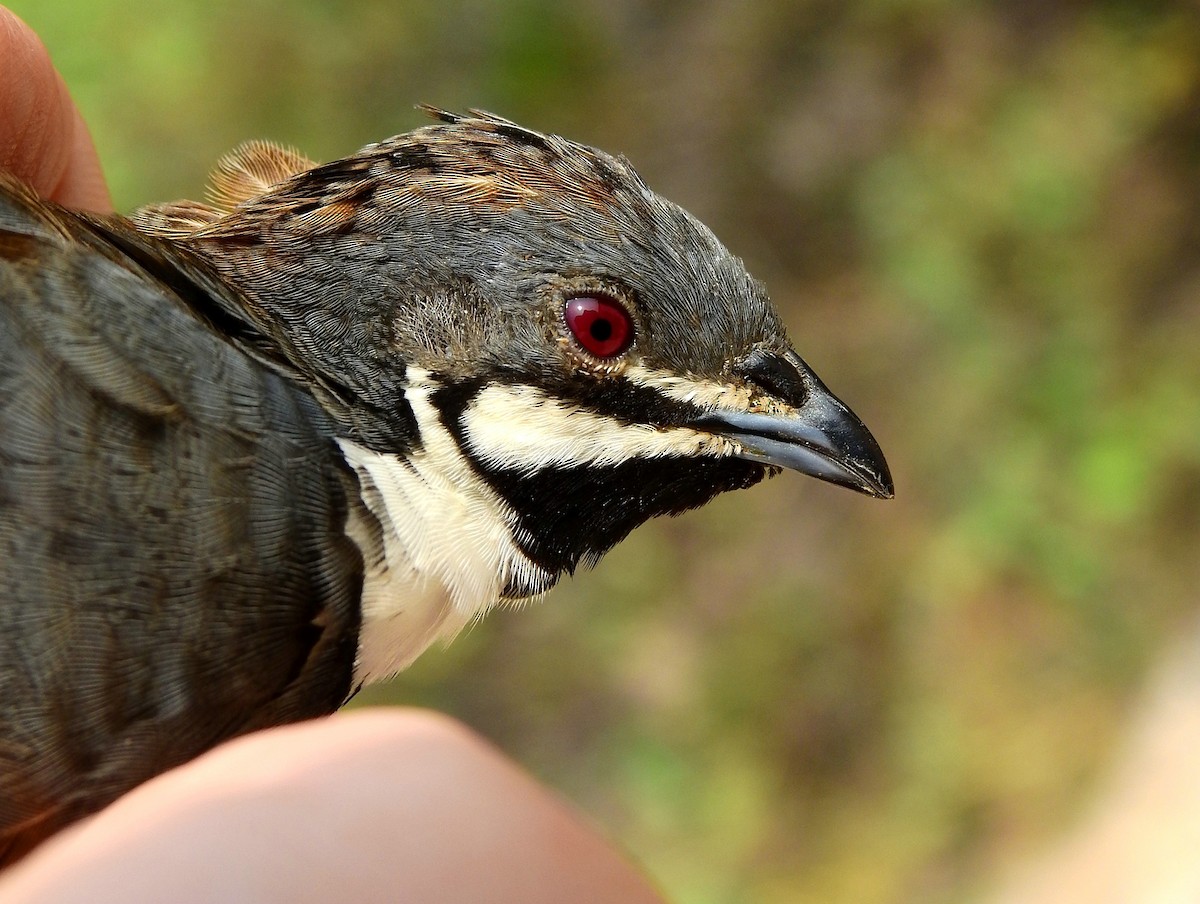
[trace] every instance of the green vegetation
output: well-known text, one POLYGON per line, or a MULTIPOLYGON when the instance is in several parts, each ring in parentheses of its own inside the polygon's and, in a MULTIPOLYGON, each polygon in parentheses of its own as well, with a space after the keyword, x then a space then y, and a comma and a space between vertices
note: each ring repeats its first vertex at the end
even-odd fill
POLYGON ((498 613, 369 698, 437 707, 460 716, 597 816, 682 903, 887 904, 962 901, 1065 824, 1081 804, 1152 657, 1193 619, 1200 564, 1200 21, 1187 2, 982 3, 935 0, 706 4, 597 0, 198 3, 21 1, 9 4, 42 33, 92 125, 120 207, 200 193, 209 166, 241 139, 269 136, 324 160, 421 123, 413 103, 482 107, 628 155, 654 187, 704 218, 772 289, 802 354, 869 423, 891 460, 899 498, 884 505, 789 475, 685 517, 644 528, 600 566, 531 611, 498 613))

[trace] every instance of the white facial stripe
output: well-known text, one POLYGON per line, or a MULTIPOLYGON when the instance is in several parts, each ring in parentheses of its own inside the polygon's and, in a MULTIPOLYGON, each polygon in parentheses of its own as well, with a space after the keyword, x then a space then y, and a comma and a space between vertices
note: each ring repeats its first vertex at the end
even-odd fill
MULTIPOLYGON (((434 387, 423 372, 410 368, 407 395, 421 430, 422 449, 403 460, 371 450, 345 439, 338 442, 362 484, 364 503, 383 528, 384 561, 368 562, 363 592, 363 621, 355 672, 356 683, 384 679, 408 665, 435 640, 447 640, 498 602, 511 577, 521 586, 547 586, 550 576, 528 559, 514 542, 515 518, 507 506, 476 474, 442 424, 428 397, 434 387)), ((371 544, 362 515, 352 515, 346 531, 366 553, 371 544)))
POLYGON ((630 425, 549 396, 541 390, 528 385, 490 386, 479 394, 463 415, 464 432, 472 454, 489 465, 532 473, 550 467, 617 464, 636 458, 704 455, 718 457, 735 454, 736 445, 725 438, 685 428, 660 429, 647 425, 630 425))
POLYGON ((707 409, 742 411, 785 414, 795 413, 797 409, 763 393, 754 393, 745 385, 694 379, 667 371, 654 369, 634 363, 623 370, 622 375, 632 383, 651 388, 672 399, 707 409))
POLYGON ((652 388, 672 399, 706 408, 718 408, 747 410, 752 402, 750 393, 744 386, 692 379, 672 372, 653 369, 639 364, 631 364, 622 372, 626 379, 635 384, 652 388))

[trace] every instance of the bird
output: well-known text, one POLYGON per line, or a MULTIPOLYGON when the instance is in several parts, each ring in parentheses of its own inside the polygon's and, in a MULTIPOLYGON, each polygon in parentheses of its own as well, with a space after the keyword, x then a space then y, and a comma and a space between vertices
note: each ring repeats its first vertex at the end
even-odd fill
POLYGON ((10 176, 0 181, 0 863, 12 864, 46 838, 145 781, 238 734, 334 712, 363 685, 390 677, 497 605, 536 599, 579 567, 590 566, 646 519, 687 511, 787 468, 882 499, 894 495, 888 466, 873 435, 798 356, 764 288, 702 223, 649 188, 626 159, 480 111, 461 114, 426 107, 430 123, 321 166, 277 144, 248 142, 217 164, 207 201, 150 205, 127 218, 72 212, 40 199, 10 176))

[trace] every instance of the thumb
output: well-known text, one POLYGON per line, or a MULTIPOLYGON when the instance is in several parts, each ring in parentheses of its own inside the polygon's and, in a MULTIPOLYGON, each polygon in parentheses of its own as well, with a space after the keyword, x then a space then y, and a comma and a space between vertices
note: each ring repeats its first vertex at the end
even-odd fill
POLYGON ((95 212, 111 212, 112 205, 90 135, 61 78, 54 68, 47 50, 35 33, 11 11, 0 6, 0 169, 9 171, 28 183, 43 197, 74 208, 95 212))

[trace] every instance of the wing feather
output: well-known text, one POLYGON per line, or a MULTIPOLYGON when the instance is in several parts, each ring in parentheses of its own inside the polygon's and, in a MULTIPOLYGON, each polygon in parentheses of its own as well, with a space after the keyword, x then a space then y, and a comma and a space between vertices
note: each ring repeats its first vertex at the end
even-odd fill
POLYGON ((13 860, 51 832, 105 805, 130 787, 243 731, 330 712, 348 695, 357 635, 362 560, 342 529, 355 483, 330 438, 330 426, 305 386, 271 363, 264 338, 226 335, 197 305, 235 312, 237 302, 167 245, 138 239, 140 262, 126 253, 128 234, 39 203, 18 186, 0 181, 0 864, 13 860))

